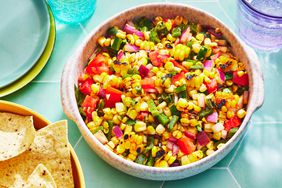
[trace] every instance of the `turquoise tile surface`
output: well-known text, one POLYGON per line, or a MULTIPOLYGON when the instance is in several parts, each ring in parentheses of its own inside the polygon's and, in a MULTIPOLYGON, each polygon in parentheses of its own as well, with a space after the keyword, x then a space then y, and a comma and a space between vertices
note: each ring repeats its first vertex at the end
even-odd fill
POLYGON ((275 187, 281 187, 281 175, 282 167, 281 163, 282 159, 282 144, 281 140, 282 132, 282 124, 271 124, 265 123, 259 126, 255 124, 251 126, 246 137, 241 145, 237 154, 231 164, 230 169, 234 175, 241 186, 242 187, 254 187, 258 188, 275 187))
MULTIPOLYGON (((34 81, 15 93, 1 99, 15 102, 26 106, 38 112, 48 119, 53 122, 62 119, 68 119, 69 126, 69 138, 70 142, 74 147, 82 166, 85 175, 86 187, 120 188, 143 187, 153 188, 158 187, 179 188, 183 187, 196 188, 247 187, 282 187, 281 179, 282 163, 282 145, 280 139, 282 136, 282 102, 281 98, 282 86, 281 82, 282 76, 282 50, 273 54, 258 52, 259 57, 265 80, 265 101, 263 106, 253 116, 248 132, 237 145, 223 160, 207 171, 193 177, 175 181, 164 182, 139 179, 123 173, 111 167, 96 155, 87 144, 82 137, 75 123, 70 120, 63 113, 60 100, 60 79, 64 64, 88 33, 95 27, 102 22, 120 11, 140 4, 153 2, 149 0, 121 0, 117 1, 105 0, 97 0, 97 7, 93 16, 85 22, 74 25, 68 25, 57 23, 55 48, 49 61, 42 72, 38 75, 34 81)), ((221 20, 236 32, 236 10, 237 12, 236 0, 160 0, 160 2, 176 2, 194 6, 212 14, 221 20)))
POLYGON ((169 181, 164 183, 163 188, 176 188, 174 187, 181 188, 216 188, 223 187, 234 188, 239 187, 237 183, 229 172, 228 169, 210 169, 198 175, 196 175, 192 177, 181 180, 175 181, 169 181))

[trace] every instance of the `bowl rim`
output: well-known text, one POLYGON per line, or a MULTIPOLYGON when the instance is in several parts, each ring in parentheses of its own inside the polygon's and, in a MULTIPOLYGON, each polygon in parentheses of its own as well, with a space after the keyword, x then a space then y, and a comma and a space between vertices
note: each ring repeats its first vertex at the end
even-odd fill
MULTIPOLYGON (((75 102, 71 109, 74 110, 73 116, 69 114, 67 110, 64 108, 66 114, 78 124, 80 130, 85 138, 90 138, 98 148, 100 151, 96 153, 101 152, 109 156, 119 163, 127 167, 145 171, 150 171, 156 173, 164 173, 184 171, 198 167, 210 162, 215 158, 221 154, 224 154, 224 150, 230 149, 230 147, 233 148, 232 143, 235 143, 241 137, 243 133, 246 129, 249 121, 252 114, 261 104, 257 104, 255 101, 255 97, 251 100, 248 101, 248 106, 247 113, 240 127, 236 133, 220 148, 210 155, 203 158, 198 161, 186 165, 169 168, 164 168, 154 167, 138 164, 123 158, 108 149, 101 143, 98 140, 90 131, 87 127, 78 110, 77 103, 74 94, 74 89, 68 94, 71 99, 66 102, 75 102)), ((148 3, 135 6, 127 9, 117 13, 104 21, 92 30, 78 48, 73 56, 69 58, 68 62, 63 70, 69 69, 69 71, 74 71, 74 67, 65 67, 76 61, 78 61, 86 45, 99 30, 116 19, 121 15, 131 12, 137 9, 144 8, 151 8, 155 6, 170 6, 189 9, 191 11, 195 11, 204 14, 217 22, 234 38, 245 53, 248 61, 251 61, 250 54, 248 54, 248 48, 237 36, 229 27, 217 18, 209 13, 205 11, 190 5, 179 3, 148 3)), ((63 93, 61 93, 63 106, 64 106, 64 98, 63 93)), ((65 81, 62 75, 61 84, 65 81)), ((254 87, 254 83, 248 87, 254 87)), ((61 87, 61 92, 65 88, 61 87)), ((91 144, 88 143, 92 148, 94 150, 91 144)), ((252 78, 255 76, 253 74, 252 78)))
MULTIPOLYGON (((6 110, 8 111, 2 110, 0 110, 0 112, 5 112, 18 114, 25 115, 30 115, 40 120, 44 125, 45 126, 49 124, 51 124, 52 123, 40 114, 29 108, 19 104, 13 102, 2 100, 0 100, 0 105, 8 106, 12 109, 6 110), (15 110, 21 112, 14 112, 15 110)), ((85 188, 85 181, 84 176, 80 163, 76 154, 71 144, 68 141, 68 146, 70 150, 71 162, 71 163, 75 165, 75 167, 72 167, 73 171, 77 174, 78 180, 78 182, 73 183, 76 185, 76 183, 77 183, 80 188, 85 188)))

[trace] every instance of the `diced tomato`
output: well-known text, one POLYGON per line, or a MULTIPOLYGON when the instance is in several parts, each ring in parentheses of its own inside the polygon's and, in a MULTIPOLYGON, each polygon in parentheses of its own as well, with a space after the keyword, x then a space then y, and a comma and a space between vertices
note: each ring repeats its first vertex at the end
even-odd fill
POLYGON ((233 80, 232 78, 233 83, 234 83, 240 86, 248 86, 249 84, 248 74, 245 74, 240 77, 241 76, 239 76, 237 71, 234 71, 233 74, 233 80))
POLYGON ((238 127, 239 127, 241 123, 241 119, 236 116, 228 120, 224 123, 225 130, 228 131, 233 128, 238 127))
POLYGON ((179 68, 185 73, 189 72, 188 71, 186 68, 175 60, 174 59, 170 59, 170 63, 171 61, 174 65, 175 66, 179 68))
POLYGON ((87 78, 87 79, 83 81, 82 79, 79 79, 78 84, 79 89, 81 92, 82 93, 85 95, 90 95, 91 91, 91 85, 95 82, 91 79, 93 78, 87 78))
POLYGON ((98 54, 87 66, 85 69, 85 73, 86 73, 93 76, 93 75, 97 74, 101 74, 103 72, 110 73, 110 68, 106 65, 107 59, 108 58, 101 54, 98 54))
POLYGON ((145 111, 141 111, 136 118, 137 119, 143 121, 145 118, 146 117, 149 115, 149 112, 145 111))
POLYGON ((210 83, 206 83, 206 86, 208 90, 208 93, 212 93, 216 91, 217 91, 217 81, 214 79, 212 79, 210 83))
POLYGON ((155 82, 153 78, 145 78, 141 80, 141 85, 144 90, 149 89, 155 89, 155 82))
POLYGON ((175 84, 175 82, 176 82, 184 78, 185 78, 184 72, 181 72, 177 74, 172 77, 172 83, 175 84))
POLYGON ((179 148, 181 151, 182 152, 186 155, 187 155, 193 152, 194 150, 195 152, 196 147, 192 141, 190 140, 192 139, 190 139, 185 136, 182 137, 182 138, 177 141, 177 146, 178 144, 179 148))
POLYGON ((86 114, 87 117, 90 118, 92 117, 92 113, 96 108, 97 104, 99 101, 99 97, 96 97, 98 96, 93 97, 89 95, 88 94, 81 105, 83 110, 86 114))
POLYGON ((158 51, 154 51, 149 53, 149 57, 153 65, 158 67, 163 66, 163 63, 168 57, 169 59, 170 55, 161 54, 160 55, 158 51))
POLYGON ((113 108, 117 102, 121 102, 121 99, 122 91, 121 91, 117 89, 112 87, 109 87, 105 89, 106 96, 108 93, 109 97, 108 98, 106 97, 105 103, 105 107, 113 108))
POLYGON ((154 51, 149 53, 149 57, 153 65, 159 67, 163 65, 163 64, 162 60, 157 56, 159 55, 158 51, 154 51))
POLYGON ((119 102, 121 102, 121 94, 117 94, 113 93, 109 95, 109 98, 105 100, 105 107, 114 108, 116 103, 119 102))

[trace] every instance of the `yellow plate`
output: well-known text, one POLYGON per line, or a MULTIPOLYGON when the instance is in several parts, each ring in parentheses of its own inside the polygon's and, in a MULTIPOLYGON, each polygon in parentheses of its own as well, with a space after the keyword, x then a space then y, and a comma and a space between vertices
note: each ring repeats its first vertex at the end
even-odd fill
POLYGON ((20 89, 26 85, 31 81, 39 74, 46 64, 48 62, 49 58, 50 57, 53 50, 55 39, 55 32, 56 34, 55 27, 55 22, 52 13, 49 7, 50 23, 50 32, 47 44, 44 50, 44 51, 39 59, 32 69, 26 74, 18 80, 7 86, 0 89, 0 97, 2 97, 12 93, 20 89))
MULTIPOLYGON (((31 115, 33 116, 34 124, 35 128, 38 129, 42 128, 46 126, 52 122, 49 121, 39 114, 26 107, 11 102, 0 100, 0 111, 3 112, 8 112, 20 115, 31 115)), ((83 172, 80 164, 76 154, 74 150, 70 144, 69 145, 71 155, 71 159, 73 175, 74 178, 75 188, 85 188, 85 182, 83 172)))

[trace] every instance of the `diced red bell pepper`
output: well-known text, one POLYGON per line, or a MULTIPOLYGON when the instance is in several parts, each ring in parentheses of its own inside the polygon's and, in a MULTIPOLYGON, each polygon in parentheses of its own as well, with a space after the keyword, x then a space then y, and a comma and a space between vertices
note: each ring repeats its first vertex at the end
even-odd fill
POLYGON ((234 83, 240 86, 248 86, 249 84, 248 74, 245 74, 240 77, 241 76, 239 76, 237 71, 234 71, 233 74, 233 80, 232 78, 233 83, 234 83))
POLYGON ((212 93, 216 91, 217 91, 217 81, 214 79, 212 79, 210 83, 205 83, 208 91, 208 93, 212 93))
POLYGON ((85 73, 86 73, 92 76, 96 74, 101 74, 103 72, 110 73, 110 69, 106 64, 107 60, 107 56, 106 58, 103 54, 98 54, 87 66, 85 69, 85 73))
POLYGON ((147 66, 142 65, 141 64, 138 70, 139 73, 142 78, 146 77, 146 75, 147 77, 150 70, 146 67, 147 66))
POLYGON ((174 59, 170 59, 170 63, 171 61, 174 65, 175 66, 179 68, 185 73, 189 72, 188 71, 186 68, 174 59))
POLYGON ((185 78, 184 72, 181 72, 177 74, 172 77, 172 83, 175 84, 175 82, 176 82, 184 78, 185 78))
POLYGON ((196 135, 188 131, 185 131, 184 134, 185 136, 193 140, 197 139, 196 138, 196 135))
POLYGON ((91 85, 95 82, 91 79, 93 78, 88 78, 85 80, 79 79, 78 81, 78 85, 79 89, 81 92, 82 93, 85 95, 90 95, 91 91, 91 85))
POLYGON ((190 139, 185 136, 182 137, 182 138, 177 141, 177 146, 178 144, 179 148, 181 151, 182 152, 186 155, 187 155, 193 152, 194 150, 195 152, 196 147, 192 141, 190 140, 192 139, 190 139))
POLYGON ((105 103, 105 107, 114 108, 116 103, 119 102, 121 102, 121 99, 122 91, 121 91, 117 89, 112 87, 109 87, 105 89, 106 96, 108 94, 109 94, 109 98, 106 97, 105 103))
POLYGON ((232 118, 226 121, 225 120, 224 126, 226 131, 228 131, 233 128, 238 127, 241 125, 241 119, 236 116, 232 118))
POLYGON ((88 118, 92 118, 92 113, 96 108, 97 104, 99 101, 99 97, 96 97, 98 96, 93 97, 89 95, 88 94, 81 105, 83 110, 86 114, 86 115, 88 118))
POLYGON ((210 139, 206 133, 205 131, 202 131, 198 133, 197 136, 197 141, 199 145, 203 146, 207 145, 210 141, 210 139))

